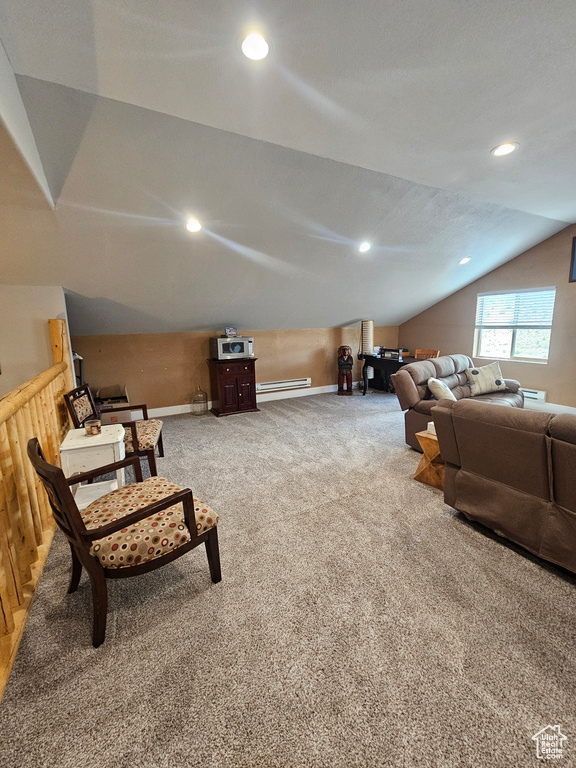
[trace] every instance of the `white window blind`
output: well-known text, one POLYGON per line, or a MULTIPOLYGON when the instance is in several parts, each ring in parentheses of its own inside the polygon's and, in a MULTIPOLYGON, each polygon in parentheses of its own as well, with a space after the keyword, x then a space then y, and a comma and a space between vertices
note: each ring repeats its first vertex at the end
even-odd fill
POLYGON ((496 294, 479 294, 478 299, 476 319, 476 326, 517 326, 522 325, 543 327, 552 325, 552 321, 555 297, 555 289, 547 289, 543 290, 496 294))
POLYGON ((494 357, 506 359, 547 360, 548 356, 555 298, 555 288, 488 294, 478 294, 477 302, 475 344, 474 355, 480 357, 494 357))

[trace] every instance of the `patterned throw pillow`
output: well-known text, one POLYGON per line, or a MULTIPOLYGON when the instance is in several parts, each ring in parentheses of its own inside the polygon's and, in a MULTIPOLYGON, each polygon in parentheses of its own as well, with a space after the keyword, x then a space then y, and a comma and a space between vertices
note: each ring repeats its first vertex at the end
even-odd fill
POLYGON ((507 389, 499 364, 496 362, 479 368, 472 368, 466 369, 466 374, 471 390, 471 395, 474 396, 507 389))
POLYGON ((427 383, 429 389, 437 400, 445 399, 449 400, 456 401, 457 399, 449 388, 445 383, 438 379, 431 377, 427 383))

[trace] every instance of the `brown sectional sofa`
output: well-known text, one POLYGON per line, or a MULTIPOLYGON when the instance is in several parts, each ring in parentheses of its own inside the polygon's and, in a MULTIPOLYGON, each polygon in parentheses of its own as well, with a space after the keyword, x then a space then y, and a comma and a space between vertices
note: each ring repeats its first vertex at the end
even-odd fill
POLYGON ((443 400, 431 411, 445 465, 444 499, 447 504, 542 558, 576 572, 576 416, 569 414, 557 415, 513 408, 505 409, 467 399, 456 402, 443 400))
MULTIPOLYGON (((432 420, 431 411, 433 407, 437 406, 439 401, 434 398, 427 385, 429 378, 438 378, 448 386, 457 400, 471 397, 471 392, 465 372, 467 368, 473 368, 474 364, 471 358, 462 354, 456 354, 415 362, 404 366, 391 377, 402 410, 408 409, 405 415, 405 428, 406 442, 417 451, 422 451, 414 434, 420 431, 426 430, 428 422, 432 420)), ((514 380, 504 379, 508 390, 476 396, 472 399, 486 403, 522 408, 524 401, 523 393, 519 391, 520 383, 514 380)))

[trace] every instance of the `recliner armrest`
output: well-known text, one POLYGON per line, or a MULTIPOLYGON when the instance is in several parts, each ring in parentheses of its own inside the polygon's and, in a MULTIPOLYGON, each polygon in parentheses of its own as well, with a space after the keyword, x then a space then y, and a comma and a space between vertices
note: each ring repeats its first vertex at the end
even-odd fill
POLYGON ((434 423, 438 440, 440 452, 443 460, 455 466, 460 467, 461 463, 453 422, 453 410, 455 401, 443 400, 431 409, 431 416, 434 423))
POLYGON ((402 410, 406 410, 415 406, 421 399, 413 379, 408 372, 402 369, 391 375, 391 379, 402 410))
POLYGON ((507 389, 513 393, 517 393, 520 388, 520 383, 516 380, 508 379, 504 379, 504 383, 506 384, 507 389))

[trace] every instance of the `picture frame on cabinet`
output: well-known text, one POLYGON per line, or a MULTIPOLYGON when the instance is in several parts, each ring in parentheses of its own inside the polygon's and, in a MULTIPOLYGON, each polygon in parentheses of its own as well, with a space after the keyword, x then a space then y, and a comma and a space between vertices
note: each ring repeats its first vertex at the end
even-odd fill
POLYGON ((569 282, 576 282, 576 237, 574 237, 572 243, 572 251, 570 269, 569 282))

